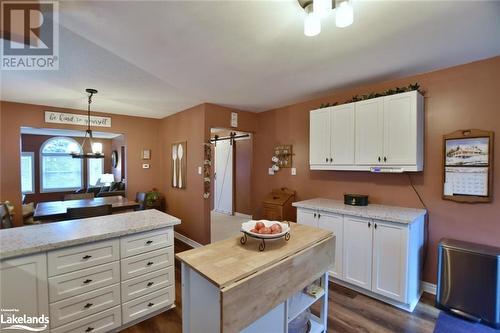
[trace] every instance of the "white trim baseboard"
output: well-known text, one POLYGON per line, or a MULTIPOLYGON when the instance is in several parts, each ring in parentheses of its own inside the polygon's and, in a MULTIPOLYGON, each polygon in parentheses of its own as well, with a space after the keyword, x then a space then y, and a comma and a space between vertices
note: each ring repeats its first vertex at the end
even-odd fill
POLYGON ((428 283, 430 282, 421 281, 421 286, 423 291, 433 295, 436 295, 436 284, 428 283))
POLYGON ((194 248, 202 247, 203 245, 183 235, 179 233, 174 231, 174 237, 180 241, 184 242, 186 244, 194 248))

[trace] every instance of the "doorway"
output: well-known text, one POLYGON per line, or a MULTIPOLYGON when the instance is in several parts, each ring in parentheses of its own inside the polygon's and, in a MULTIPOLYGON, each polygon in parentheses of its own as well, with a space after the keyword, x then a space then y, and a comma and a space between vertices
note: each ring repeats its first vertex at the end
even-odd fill
POLYGON ((211 131, 211 141, 213 145, 213 159, 214 163, 213 168, 213 180, 211 208, 211 241, 215 241, 227 238, 239 233, 242 222, 247 221, 251 219, 251 207, 250 198, 252 154, 252 137, 250 133, 225 129, 213 128, 211 131))

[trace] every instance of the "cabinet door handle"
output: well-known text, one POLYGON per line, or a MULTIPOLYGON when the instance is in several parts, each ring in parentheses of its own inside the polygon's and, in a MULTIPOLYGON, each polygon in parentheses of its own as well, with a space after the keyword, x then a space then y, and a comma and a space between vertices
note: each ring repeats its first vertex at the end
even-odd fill
POLYGON ((381 157, 379 155, 378 159, 378 162, 381 162, 381 157))
POLYGON ((85 284, 87 284, 93 281, 92 279, 87 279, 82 282, 85 284))
POLYGON ((371 224, 372 223, 368 222, 368 228, 371 228, 371 224))
POLYGON ((149 262, 148 261, 147 266, 149 266, 153 265, 153 262, 149 262))
POLYGON ((155 283, 153 282, 148 282, 147 285, 147 287, 149 287, 153 285, 155 283))
POLYGON ((152 240, 148 240, 147 242, 146 240, 146 245, 149 245, 153 243, 153 241, 152 240))
POLYGON ((87 309, 89 308, 94 304, 92 303, 88 303, 83 307, 87 309))
POLYGON ((91 257, 93 256, 89 255, 86 255, 81 258, 85 260, 92 258, 91 257))
POLYGON ((374 227, 376 230, 377 228, 377 224, 375 222, 374 227))
POLYGON ((333 158, 330 158, 330 162, 333 162, 333 158))
POLYGON ((84 331, 86 332, 90 332, 94 330, 94 328, 93 327, 89 327, 84 331))
POLYGON ((387 157, 384 156, 384 162, 387 162, 387 157))
POLYGON ((315 214, 314 212, 314 218, 318 217, 317 216, 316 212, 315 214))
POLYGON ((154 306, 154 303, 150 302, 148 303, 148 307, 150 307, 154 306))
POLYGON ((322 215, 318 213, 318 220, 321 216, 322 215))
POLYGON ((328 162, 328 157, 326 157, 325 161, 328 162))

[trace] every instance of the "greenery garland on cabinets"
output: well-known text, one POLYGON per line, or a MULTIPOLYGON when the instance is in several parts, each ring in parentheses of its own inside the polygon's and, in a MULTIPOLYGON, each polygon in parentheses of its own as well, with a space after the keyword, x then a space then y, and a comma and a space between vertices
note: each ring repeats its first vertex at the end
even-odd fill
MULTIPOLYGON (((374 98, 392 95, 416 90, 423 94, 423 93, 420 89, 420 85, 417 83, 411 84, 405 87, 397 87, 393 89, 389 89, 381 93, 371 93, 367 95, 360 95, 362 96, 357 95, 353 96, 350 100, 347 100, 344 104, 371 99, 374 98)), ((340 103, 334 102, 336 103, 322 103, 319 108, 324 108, 338 105, 340 103)))

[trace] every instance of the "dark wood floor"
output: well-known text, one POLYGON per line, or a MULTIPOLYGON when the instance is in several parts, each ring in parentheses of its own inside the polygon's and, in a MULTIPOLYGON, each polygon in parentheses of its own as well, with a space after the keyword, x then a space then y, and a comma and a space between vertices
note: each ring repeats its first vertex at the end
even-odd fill
MULTIPOLYGON (((433 305, 433 296, 425 293, 413 313, 408 313, 348 289, 335 284, 330 284, 328 319, 328 333, 432 333, 439 311, 433 305)), ((181 279, 180 270, 176 264, 176 308, 156 316, 122 331, 128 333, 182 333, 181 279)), ((184 245, 175 243, 176 252, 187 249, 184 245)), ((317 310, 313 307, 313 313, 317 310)), ((213 333, 211 332, 200 332, 204 333, 213 333)))

